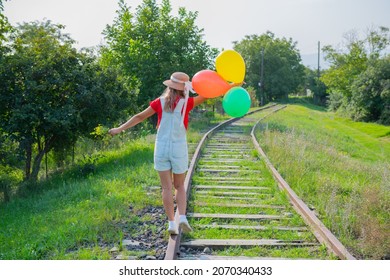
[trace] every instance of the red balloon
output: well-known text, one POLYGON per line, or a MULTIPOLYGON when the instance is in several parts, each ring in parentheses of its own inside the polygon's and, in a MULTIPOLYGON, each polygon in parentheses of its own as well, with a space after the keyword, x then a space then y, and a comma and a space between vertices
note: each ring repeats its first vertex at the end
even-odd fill
POLYGON ((228 82, 227 82, 218 74, 214 71, 210 70, 203 70, 198 72, 193 76, 192 81, 192 86, 195 91, 200 95, 206 98, 212 98, 220 96, 225 94, 231 87, 228 82))

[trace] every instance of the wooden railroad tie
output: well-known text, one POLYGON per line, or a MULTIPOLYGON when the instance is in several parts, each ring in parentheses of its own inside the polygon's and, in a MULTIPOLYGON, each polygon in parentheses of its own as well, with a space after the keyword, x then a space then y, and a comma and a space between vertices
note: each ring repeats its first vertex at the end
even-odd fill
POLYGON ((181 247, 182 246, 197 248, 202 248, 207 247, 215 249, 218 249, 235 246, 240 247, 245 247, 266 246, 296 246, 300 247, 309 246, 318 246, 318 243, 306 242, 302 240, 289 240, 267 239, 250 240, 240 239, 196 239, 188 241, 181 243, 181 247))

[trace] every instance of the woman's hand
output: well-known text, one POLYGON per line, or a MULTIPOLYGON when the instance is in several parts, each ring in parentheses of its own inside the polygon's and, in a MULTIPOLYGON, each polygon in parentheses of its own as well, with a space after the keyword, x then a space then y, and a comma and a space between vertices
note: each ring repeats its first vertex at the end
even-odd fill
POLYGON ((231 88, 234 87, 242 86, 242 85, 247 83, 243 82, 245 81, 238 83, 232 83, 230 84, 231 88))
POLYGON ((113 136, 120 133, 122 131, 118 128, 113 128, 109 130, 108 133, 112 136, 113 136))

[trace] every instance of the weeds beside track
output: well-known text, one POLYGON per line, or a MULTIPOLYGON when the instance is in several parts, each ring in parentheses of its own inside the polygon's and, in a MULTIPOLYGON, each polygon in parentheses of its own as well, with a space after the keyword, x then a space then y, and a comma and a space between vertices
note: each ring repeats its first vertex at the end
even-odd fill
MULTIPOLYGON (((304 219, 309 224, 307 217, 302 216, 295 211, 290 203, 288 192, 280 191, 274 178, 268 169, 264 155, 260 158, 258 150, 252 143, 250 133, 257 119, 262 115, 282 109, 281 106, 271 106, 262 109, 260 113, 252 113, 242 118, 228 120, 206 133, 196 150, 185 183, 189 199, 188 216, 194 229, 193 233, 174 236, 170 236, 165 259, 217 259, 226 258, 230 259, 249 258, 312 258, 316 259, 353 258, 342 246, 341 253, 328 244, 329 239, 335 239, 335 237, 321 239, 318 229, 306 226, 304 219)), ((307 206, 305 211, 310 210, 307 206)))

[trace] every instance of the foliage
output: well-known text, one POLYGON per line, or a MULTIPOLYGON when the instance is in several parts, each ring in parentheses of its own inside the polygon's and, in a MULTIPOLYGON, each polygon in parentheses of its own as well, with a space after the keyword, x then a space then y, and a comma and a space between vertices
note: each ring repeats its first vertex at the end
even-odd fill
POLYGON ((37 180, 42 159, 51 149, 68 147, 72 145, 80 135, 88 135, 97 124, 112 120, 117 117, 117 112, 122 110, 129 105, 129 89, 125 87, 123 83, 118 82, 118 76, 114 70, 102 68, 91 54, 87 52, 77 52, 72 46, 74 41, 67 35, 62 33, 63 26, 54 24, 49 21, 45 22, 25 23, 19 26, 10 39, 10 47, 12 51, 6 56, 0 66, 0 88, 2 92, 0 99, 0 112, 1 128, 10 138, 18 143, 25 159, 25 179, 37 180))
POLYGON ((327 106, 328 104, 328 109, 331 111, 336 111, 343 106, 344 102, 344 98, 343 94, 337 91, 335 91, 328 95, 327 106))
POLYGON ((246 63, 246 77, 245 81, 247 85, 256 88, 258 100, 263 100, 263 103, 288 96, 288 94, 293 93, 297 90, 298 86, 303 83, 304 75, 304 66, 300 64, 301 60, 300 55, 295 43, 292 39, 280 38, 276 38, 274 34, 269 31, 261 36, 255 35, 247 36, 239 42, 234 42, 234 49, 242 55, 246 63), (262 51, 264 51, 264 78, 260 92, 259 84, 261 77, 261 61, 262 51))
POLYGON ((3 15, 3 1, 0 0, 0 64, 1 66, 5 54, 8 50, 5 43, 6 41, 7 34, 11 32, 12 31, 12 27, 11 26, 8 22, 7 18, 3 15))
MULTIPOLYGON (((3 14, 3 1, 0 0, 0 52, 2 47, 3 42, 5 39, 5 34, 11 30, 11 26, 9 24, 7 19, 3 14)), ((1 56, 1 52, 0 54, 1 56)))
POLYGON ((347 53, 341 53, 336 50, 330 46, 324 46, 323 51, 327 53, 326 57, 332 64, 331 68, 322 75, 321 80, 326 84, 330 91, 330 92, 335 91, 342 93, 347 99, 351 97, 352 93, 350 87, 354 79, 367 68, 368 57, 366 52, 364 50, 363 41, 354 41, 349 43, 347 47, 348 51, 347 53))
MULTIPOLYGON (((22 175, 20 170, 10 167, 11 166, 0 165, 0 194, 2 191, 3 195, 3 199, 5 202, 9 202, 11 197, 12 188, 22 181, 22 175)), ((0 201, 1 203, 1 198, 0 201)))
POLYGON ((357 77, 352 84, 351 89, 353 93, 349 107, 350 113, 353 119, 359 121, 379 121, 385 124, 390 124, 390 56, 387 57, 374 63, 369 65, 366 70, 357 77))
POLYGON ((326 87, 324 83, 318 78, 318 74, 317 70, 310 69, 309 67, 305 67, 305 79, 304 92, 306 96, 309 89, 312 94, 315 103, 321 105, 326 105, 326 100, 327 102, 328 95, 326 91, 326 87))
POLYGON ((250 96, 251 102, 251 107, 256 107, 257 100, 256 95, 256 89, 251 86, 247 87, 246 89, 250 96))
POLYGON ((390 44, 390 36, 389 29, 385 27, 380 27, 377 29, 370 29, 364 39, 359 39, 355 33, 351 33, 347 34, 344 49, 337 50, 331 46, 325 46, 323 49, 326 54, 326 59, 332 63, 331 67, 322 75, 321 80, 328 88, 330 109, 344 112, 347 116, 351 117, 355 120, 374 121, 380 121, 388 124, 388 85, 389 75, 388 68, 389 60, 388 56, 384 55, 384 51, 390 44))
POLYGON ((109 129, 105 127, 100 124, 98 126, 94 128, 94 131, 89 134, 96 140, 105 140, 109 137, 108 132, 109 129))
POLYGON ((128 143, 121 148, 105 153, 105 157, 94 157, 85 159, 86 166, 76 166, 75 169, 60 175, 53 176, 49 179, 38 183, 40 192, 29 193, 22 197, 16 197, 7 204, 0 204, 0 215, 2 219, 0 226, 0 259, 79 259, 84 249, 98 247, 99 251, 90 258, 97 257, 100 252, 105 252, 106 258, 112 257, 109 251, 117 241, 117 234, 119 230, 125 230, 127 234, 133 228, 139 228, 138 219, 132 209, 141 209, 146 205, 157 205, 162 203, 155 197, 151 197, 143 186, 152 186, 158 183, 157 173, 153 170, 153 143, 139 140, 128 143))
POLYGON ((111 137, 108 132, 109 130, 110 129, 100 124, 98 126, 94 128, 93 132, 90 133, 90 136, 97 142, 101 143, 101 148, 103 148, 108 145, 111 139, 111 137))
POLYGON ((180 8, 177 16, 171 15, 172 10, 169 0, 163 0, 160 6, 156 4, 156 0, 144 0, 134 14, 123 0, 119 0, 119 8, 115 22, 107 27, 104 33, 109 46, 102 48, 103 62, 109 65, 116 65, 126 77, 131 77, 133 84, 139 84, 140 93, 137 98, 137 106, 143 108, 163 90, 162 81, 169 79, 172 72, 180 71, 185 72, 191 76, 200 70, 210 67, 213 58, 216 54, 216 50, 211 49, 202 39, 203 30, 198 28, 195 24, 198 12, 189 12, 184 8, 180 8))

